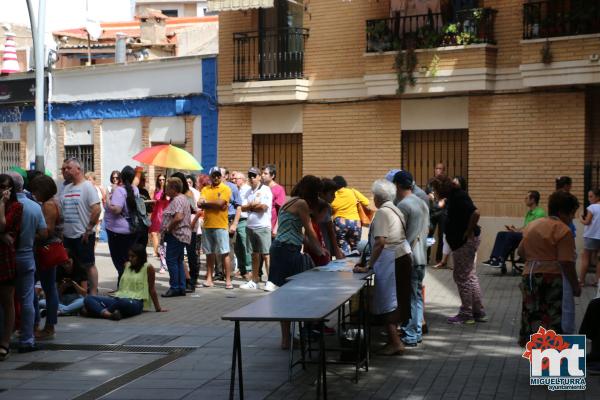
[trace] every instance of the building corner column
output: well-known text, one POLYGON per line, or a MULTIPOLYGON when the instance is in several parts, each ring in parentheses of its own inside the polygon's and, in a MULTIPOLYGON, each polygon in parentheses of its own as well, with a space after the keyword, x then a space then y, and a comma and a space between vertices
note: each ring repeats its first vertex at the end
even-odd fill
POLYGON ((65 147, 64 145, 66 133, 66 122, 63 120, 57 120, 53 122, 57 125, 57 135, 56 139, 57 143, 57 163, 59 171, 62 166, 63 161, 65 158, 65 147))
POLYGON ((194 142, 194 122, 197 116, 193 115, 184 115, 185 127, 185 150, 191 154, 193 154, 194 142))
MULTIPOLYGON (((145 116, 140 118, 141 124, 141 146, 142 150, 151 147, 150 129, 150 125, 152 117, 145 116)), ((146 180, 147 188, 151 193, 155 190, 154 186, 155 180, 155 170, 154 166, 148 165, 144 165, 144 168, 146 176, 146 180)))
POLYGON ((27 148, 28 144, 27 135, 27 128, 28 122, 22 122, 18 124, 20 129, 19 142, 19 164, 23 169, 29 170, 28 155, 27 148))
POLYGON ((102 169, 102 119, 91 119, 92 127, 92 142, 94 151, 93 162, 93 167, 97 178, 101 182, 103 182, 102 169))

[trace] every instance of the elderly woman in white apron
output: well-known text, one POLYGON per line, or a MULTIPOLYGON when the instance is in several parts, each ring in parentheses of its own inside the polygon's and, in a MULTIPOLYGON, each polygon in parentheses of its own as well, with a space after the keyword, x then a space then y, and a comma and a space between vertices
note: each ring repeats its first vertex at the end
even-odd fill
POLYGON ((364 272, 372 268, 375 273, 375 295, 372 307, 375 314, 384 315, 388 334, 389 342, 379 353, 383 355, 401 355, 404 351, 404 346, 397 332, 397 325, 410 320, 411 273, 412 263, 410 246, 405 237, 405 219, 402 212, 392 203, 396 196, 396 186, 383 178, 374 182, 372 189, 375 204, 378 209, 371 224, 369 234, 371 249, 371 257, 366 264, 359 264, 354 268, 354 272, 364 272))

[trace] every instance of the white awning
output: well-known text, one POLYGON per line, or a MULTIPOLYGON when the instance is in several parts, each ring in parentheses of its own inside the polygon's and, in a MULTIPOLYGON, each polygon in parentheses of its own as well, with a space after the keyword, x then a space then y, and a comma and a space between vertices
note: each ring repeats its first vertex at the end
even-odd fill
POLYGON ((272 8, 274 5, 274 0, 208 0, 208 7, 209 11, 219 11, 240 10, 258 8, 272 8))

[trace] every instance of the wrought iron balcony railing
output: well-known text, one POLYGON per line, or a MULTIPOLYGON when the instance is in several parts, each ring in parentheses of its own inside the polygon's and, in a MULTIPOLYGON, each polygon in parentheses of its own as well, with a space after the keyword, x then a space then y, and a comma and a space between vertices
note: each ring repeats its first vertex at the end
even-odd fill
POLYGON ((428 48, 481 43, 494 43, 494 22, 496 10, 489 8, 476 8, 457 12, 453 21, 445 22, 441 13, 432 13, 410 16, 402 16, 398 13, 392 18, 368 20, 366 24, 367 42, 367 52, 375 52, 401 50, 409 48, 428 48))
POLYGON ((267 29, 259 31, 239 33, 234 33, 234 81, 239 82, 261 80, 277 80, 302 78, 304 74, 304 45, 308 35, 308 29, 300 28, 282 28, 280 29, 267 29))
POLYGON ((585 34, 600 33, 600 1, 596 0, 538 0, 523 4, 523 39, 529 39, 581 35, 585 34))

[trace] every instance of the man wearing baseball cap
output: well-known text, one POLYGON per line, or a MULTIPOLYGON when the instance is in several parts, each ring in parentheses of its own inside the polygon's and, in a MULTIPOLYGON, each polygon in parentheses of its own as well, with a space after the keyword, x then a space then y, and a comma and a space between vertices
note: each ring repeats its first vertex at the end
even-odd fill
MULTIPOLYGON (((429 206, 430 199, 426 192, 417 185, 416 184, 413 179, 413 187, 412 192, 419 198, 424 201, 429 206)), ((397 173, 403 171, 400 169, 392 169, 385 175, 385 179, 389 181, 390 182, 394 183, 393 180, 394 177, 397 173)))
POLYGON ((422 341, 423 297, 422 284, 424 277, 427 260, 427 237, 429 229, 429 210, 427 204, 413 193, 414 180, 412 175, 407 171, 399 171, 394 175, 393 180, 397 190, 395 205, 402 211, 406 220, 406 239, 410 244, 412 253, 411 294, 411 318, 403 327, 403 334, 402 341, 406 347, 416 347, 418 343, 422 341))
POLYGON ((201 192, 201 198, 198 205, 205 211, 204 222, 204 231, 202 237, 202 246, 207 258, 207 273, 206 282, 202 285, 205 287, 211 287, 214 285, 212 276, 217 256, 221 257, 226 276, 226 289, 234 289, 231 280, 231 261, 229 257, 230 248, 228 231, 229 227, 228 220, 228 205, 231 195, 231 190, 221 181, 222 177, 221 171, 219 167, 215 166, 210 169, 209 173, 211 185, 205 186, 201 192))
MULTIPOLYGON (((246 202, 242 207, 242 211, 247 211, 248 215, 246 233, 247 245, 252 254, 252 276, 250 280, 239 287, 242 289, 258 289, 258 283, 260 280, 260 266, 261 256, 265 263, 266 272, 268 277, 270 263, 269 254, 271 243, 271 214, 272 200, 273 196, 270 188, 261 182, 261 173, 258 168, 252 167, 248 170, 248 178, 251 188, 246 195, 246 202)), ((266 291, 271 291, 275 289, 274 283, 267 281, 265 288, 266 291)))

